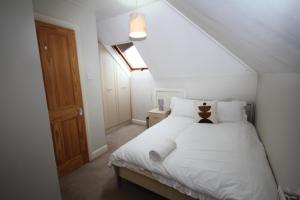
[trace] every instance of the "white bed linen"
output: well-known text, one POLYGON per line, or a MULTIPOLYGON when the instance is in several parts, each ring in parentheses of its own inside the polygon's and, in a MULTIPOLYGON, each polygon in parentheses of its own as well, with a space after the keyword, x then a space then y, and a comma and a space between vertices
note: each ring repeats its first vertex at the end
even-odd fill
POLYGON ((204 124, 192 123, 191 119, 187 118, 170 117, 155 126, 147 130, 139 136, 123 146, 112 154, 110 164, 114 164, 120 166, 137 166, 152 172, 159 181, 195 198, 202 199, 228 199, 251 200, 275 200, 277 195, 276 186, 270 168, 267 162, 262 144, 258 140, 255 128, 251 124, 246 122, 234 123, 204 124), (177 148, 160 163, 152 162, 149 158, 148 152, 154 142, 160 140, 162 136, 176 141, 177 148))
POLYGON ((149 152, 149 158, 153 161, 160 162, 164 160, 172 151, 176 149, 176 143, 172 140, 168 139, 164 139, 164 140, 157 141, 155 145, 153 146, 149 152))
POLYGON ((217 199, 261 200, 275 200, 277 197, 276 185, 266 158, 263 146, 259 141, 254 127, 249 122, 240 122, 238 123, 220 123, 216 125, 195 123, 178 136, 176 140, 177 148, 164 160, 163 165, 172 179, 176 180, 191 189, 200 193, 204 193, 209 194, 217 199))
MULTIPOLYGON (((159 123, 146 130, 141 134, 121 147, 117 150, 111 155, 109 165, 114 164, 118 165, 118 161, 125 161, 141 168, 146 169, 152 172, 160 174, 167 174, 167 172, 162 165, 154 164, 155 162, 149 158, 149 152, 152 148, 158 141, 165 140, 170 140, 174 141, 177 137, 179 133, 183 131, 183 130, 194 122, 192 118, 180 117, 172 117, 170 116, 163 120, 159 123)), ((173 152, 169 153, 172 154, 173 152)))

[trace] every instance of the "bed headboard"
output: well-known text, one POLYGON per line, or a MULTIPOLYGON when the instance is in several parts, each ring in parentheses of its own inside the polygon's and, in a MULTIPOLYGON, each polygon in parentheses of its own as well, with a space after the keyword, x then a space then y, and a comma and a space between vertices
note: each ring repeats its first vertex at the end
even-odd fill
POLYGON ((170 102, 172 97, 178 97, 185 98, 185 91, 181 89, 169 89, 155 88, 154 90, 153 101, 153 105, 154 107, 158 107, 158 99, 164 99, 164 108, 166 109, 170 108, 170 102))

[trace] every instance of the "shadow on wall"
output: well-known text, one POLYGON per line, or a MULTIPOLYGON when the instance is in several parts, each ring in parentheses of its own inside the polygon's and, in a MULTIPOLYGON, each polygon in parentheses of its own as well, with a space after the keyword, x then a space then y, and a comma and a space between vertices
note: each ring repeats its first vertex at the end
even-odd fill
POLYGON ((290 74, 264 74, 259 76, 257 96, 256 123, 259 134, 264 144, 278 182, 285 191, 291 191, 300 194, 300 177, 299 179, 300 159, 299 155, 300 149, 300 136, 299 132, 300 128, 299 118, 300 108, 300 73, 290 74))

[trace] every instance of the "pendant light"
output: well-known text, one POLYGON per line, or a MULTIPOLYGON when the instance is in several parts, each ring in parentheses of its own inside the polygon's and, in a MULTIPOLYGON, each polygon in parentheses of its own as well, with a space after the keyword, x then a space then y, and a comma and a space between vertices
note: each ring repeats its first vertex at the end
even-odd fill
POLYGON ((137 12, 138 5, 136 0, 136 11, 130 14, 129 27, 129 36, 131 40, 142 40, 146 39, 147 35, 146 30, 146 23, 144 14, 137 12))

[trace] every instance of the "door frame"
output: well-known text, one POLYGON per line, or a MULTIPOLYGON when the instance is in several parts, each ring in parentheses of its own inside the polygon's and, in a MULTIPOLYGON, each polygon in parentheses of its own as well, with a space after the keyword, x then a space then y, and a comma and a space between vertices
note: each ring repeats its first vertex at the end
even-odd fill
POLYGON ((87 110, 87 99, 85 87, 85 80, 84 78, 86 73, 82 61, 82 55, 80 45, 80 31, 79 26, 76 25, 66 21, 48 16, 38 13, 35 12, 34 15, 35 20, 55 25, 74 30, 75 34, 76 45, 77 55, 79 70, 80 81, 82 96, 83 106, 84 112, 84 116, 86 132, 87 142, 88 154, 89 160, 93 160, 94 159, 93 155, 91 137, 88 118, 87 110))

